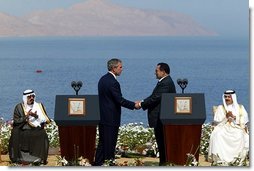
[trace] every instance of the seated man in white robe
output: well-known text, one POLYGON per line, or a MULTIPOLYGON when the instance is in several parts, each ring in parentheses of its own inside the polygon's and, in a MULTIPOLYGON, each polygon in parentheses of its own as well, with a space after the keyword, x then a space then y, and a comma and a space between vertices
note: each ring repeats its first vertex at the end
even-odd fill
POLYGON ((35 94, 33 90, 26 90, 23 94, 23 102, 16 105, 14 110, 13 119, 13 127, 10 138, 9 143, 9 154, 10 160, 14 163, 39 163, 46 164, 47 162, 49 143, 48 137, 46 132, 44 129, 44 124, 49 123, 51 121, 48 116, 43 105, 40 103, 35 102, 35 94))
POLYGON ((210 138, 208 155, 214 164, 219 163, 224 163, 235 162, 236 158, 240 158, 242 162, 248 153, 249 147, 249 135, 246 129, 246 125, 248 122, 248 115, 243 105, 238 104, 236 95, 234 90, 229 90, 224 93, 222 97, 223 105, 219 105, 214 115, 214 121, 218 123, 218 125, 214 127, 214 129, 211 134, 210 138))

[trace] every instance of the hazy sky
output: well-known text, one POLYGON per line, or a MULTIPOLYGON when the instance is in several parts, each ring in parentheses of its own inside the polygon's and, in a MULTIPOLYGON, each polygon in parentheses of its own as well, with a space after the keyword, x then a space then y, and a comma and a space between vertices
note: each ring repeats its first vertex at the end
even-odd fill
MULTIPOLYGON (((183 13, 187 14, 191 16, 198 22, 203 26, 210 29, 215 31, 221 35, 238 36, 247 36, 249 31, 249 0, 107 0, 109 1, 131 7, 135 7, 145 9, 165 10, 169 10, 183 13)), ((42 9, 66 8, 75 3, 85 1, 87 0, 0 0, 0 11, 13 15, 21 15, 35 10, 42 9)))

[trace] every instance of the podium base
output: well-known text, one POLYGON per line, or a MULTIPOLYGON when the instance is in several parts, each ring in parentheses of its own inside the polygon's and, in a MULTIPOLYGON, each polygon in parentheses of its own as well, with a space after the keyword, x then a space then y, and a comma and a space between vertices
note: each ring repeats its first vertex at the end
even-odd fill
POLYGON ((195 157, 198 163, 199 157, 199 151, 200 141, 201 135, 202 125, 164 125, 164 130, 166 157, 166 161, 173 164, 180 165, 185 165, 187 161, 187 154, 189 153, 195 155, 195 157))
POLYGON ((96 126, 58 126, 59 132, 60 141, 60 145, 61 157, 65 157, 66 160, 70 161, 74 161, 78 159, 80 157, 87 158, 91 164, 94 160, 95 151, 96 145, 96 126))

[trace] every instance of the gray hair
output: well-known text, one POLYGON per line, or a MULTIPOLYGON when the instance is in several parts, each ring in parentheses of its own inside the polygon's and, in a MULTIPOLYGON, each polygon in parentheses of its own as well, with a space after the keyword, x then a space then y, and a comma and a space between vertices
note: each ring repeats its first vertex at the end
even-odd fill
POLYGON ((120 59, 114 58, 112 59, 110 59, 107 63, 108 71, 112 71, 113 68, 117 67, 119 63, 123 63, 122 62, 120 59))

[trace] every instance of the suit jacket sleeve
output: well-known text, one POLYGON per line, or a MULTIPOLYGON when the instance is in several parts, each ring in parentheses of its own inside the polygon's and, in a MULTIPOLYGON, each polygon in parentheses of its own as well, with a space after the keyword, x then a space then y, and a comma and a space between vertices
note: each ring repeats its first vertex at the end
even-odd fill
POLYGON ((151 95, 145 99, 144 100, 141 104, 142 109, 145 110, 150 107, 155 106, 159 104, 161 100, 162 93, 173 93, 177 92, 175 90, 175 86, 170 84, 166 84, 165 82, 160 82, 155 88, 152 94, 153 95, 151 95))
POLYGON ((124 98, 122 96, 120 85, 117 81, 113 84, 112 88, 112 92, 111 90, 114 100, 123 107, 130 109, 132 109, 132 111, 135 107, 135 103, 131 101, 127 100, 124 98))

